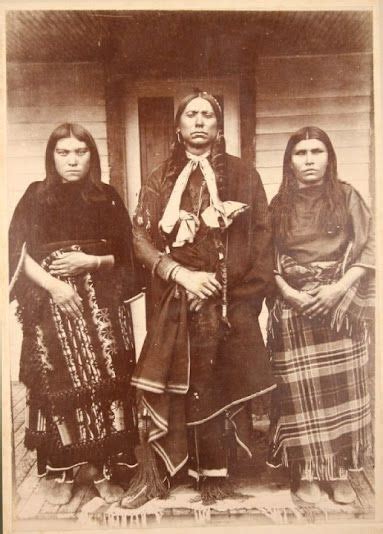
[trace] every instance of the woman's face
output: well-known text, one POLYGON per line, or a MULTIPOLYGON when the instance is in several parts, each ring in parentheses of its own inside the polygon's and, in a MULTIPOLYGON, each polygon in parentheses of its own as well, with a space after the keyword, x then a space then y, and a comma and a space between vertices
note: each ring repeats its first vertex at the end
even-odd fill
POLYGON ((56 169, 63 182, 73 182, 78 181, 85 177, 89 171, 90 165, 90 151, 86 143, 77 139, 76 137, 66 137, 58 140, 54 151, 54 160, 56 169))
POLYGON ((188 103, 180 117, 178 129, 184 141, 186 149, 192 153, 199 154, 207 151, 217 136, 218 130, 218 122, 214 111, 210 103, 205 99, 200 97, 196 97, 188 103))
POLYGON ((328 152, 324 143, 317 139, 308 139, 300 141, 296 144, 292 151, 291 158, 291 167, 298 182, 298 187, 306 187, 312 185, 317 185, 323 183, 324 176, 327 168, 328 160, 328 152))

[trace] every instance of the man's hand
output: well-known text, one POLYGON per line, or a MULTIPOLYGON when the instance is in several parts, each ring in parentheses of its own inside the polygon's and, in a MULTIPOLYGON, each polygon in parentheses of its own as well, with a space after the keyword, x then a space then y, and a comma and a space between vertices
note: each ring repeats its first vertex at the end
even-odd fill
POLYGON ((220 292, 222 288, 214 273, 210 273, 203 271, 192 271, 183 267, 177 271, 175 278, 176 283, 180 284, 188 291, 201 299, 206 299, 213 296, 217 296, 220 292))
POLYGON ((187 299, 190 311, 195 312, 199 311, 202 307, 206 301, 206 300, 201 299, 192 293, 186 290, 187 299))

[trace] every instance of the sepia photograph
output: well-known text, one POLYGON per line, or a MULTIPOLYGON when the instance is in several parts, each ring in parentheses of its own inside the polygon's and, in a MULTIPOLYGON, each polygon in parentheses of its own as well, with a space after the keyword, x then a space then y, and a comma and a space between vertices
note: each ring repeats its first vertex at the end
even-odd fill
POLYGON ((377 56, 377 2, 361 2, 356 6, 307 5, 305 9, 240 6, 193 8, 190 3, 172 9, 113 9, 109 6, 72 9, 62 3, 53 8, 13 7, 4 10, 6 107, 5 116, 5 223, 8 254, 8 287, 4 287, 3 382, 3 494, 7 496, 5 532, 106 530, 202 527, 297 527, 351 525, 363 531, 379 522, 378 428, 382 418, 377 401, 382 366, 376 359, 375 231, 377 218, 377 56))

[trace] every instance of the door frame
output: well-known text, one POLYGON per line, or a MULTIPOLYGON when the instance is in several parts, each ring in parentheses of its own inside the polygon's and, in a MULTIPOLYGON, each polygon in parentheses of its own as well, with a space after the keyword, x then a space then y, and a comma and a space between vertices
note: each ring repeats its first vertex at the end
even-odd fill
POLYGON ((140 158, 140 143, 138 109, 138 98, 143 97, 174 97, 174 107, 176 111, 182 97, 191 92, 191 88, 198 86, 214 94, 222 94, 224 98, 225 132, 226 148, 229 153, 241 157, 241 142, 242 138, 241 121, 241 110, 240 79, 237 75, 229 77, 203 78, 156 80, 138 80, 126 84, 125 95, 125 177, 126 181, 124 189, 126 205, 131 216, 132 216, 138 201, 138 197, 142 182, 140 158))

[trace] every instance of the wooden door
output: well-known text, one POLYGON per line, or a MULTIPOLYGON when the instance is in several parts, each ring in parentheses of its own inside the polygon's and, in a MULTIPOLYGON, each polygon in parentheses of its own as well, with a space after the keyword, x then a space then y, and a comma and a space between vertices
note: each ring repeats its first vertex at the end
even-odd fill
POLYGON ((173 136, 173 125, 174 99, 171 97, 139 97, 138 102, 139 132, 140 146, 140 159, 141 183, 144 183, 149 173, 169 156, 170 147, 173 136))

